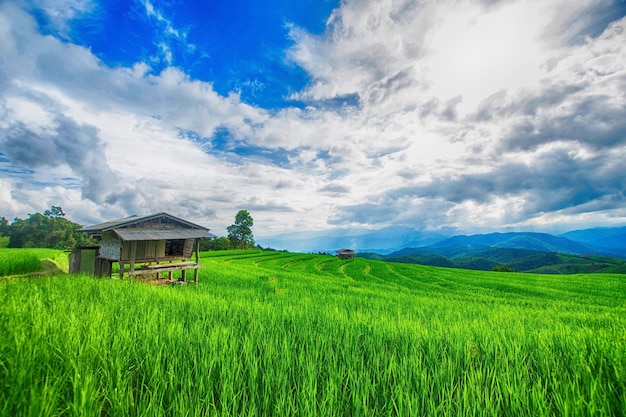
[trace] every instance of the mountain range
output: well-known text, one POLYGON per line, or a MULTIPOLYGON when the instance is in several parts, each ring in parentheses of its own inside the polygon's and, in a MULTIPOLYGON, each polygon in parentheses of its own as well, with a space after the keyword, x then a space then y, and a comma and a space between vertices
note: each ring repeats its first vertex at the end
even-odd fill
POLYGON ((296 232, 258 240, 259 244, 274 248, 298 252, 332 252, 341 248, 348 248, 358 251, 358 256, 400 262, 407 262, 438 266, 488 270, 504 266, 517 271, 525 271, 555 273, 580 272, 626 272, 624 261, 626 257, 626 227, 577 230, 558 235, 530 232, 514 232, 448 236, 443 232, 424 232, 405 227, 394 227, 374 231, 361 229, 339 230, 320 232, 296 232))

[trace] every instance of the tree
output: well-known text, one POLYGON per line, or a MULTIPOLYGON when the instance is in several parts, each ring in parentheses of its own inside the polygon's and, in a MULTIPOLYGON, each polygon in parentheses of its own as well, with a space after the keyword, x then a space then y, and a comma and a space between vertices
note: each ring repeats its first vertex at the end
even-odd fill
POLYGON ((51 210, 45 210, 44 212, 44 216, 51 218, 65 218, 65 214, 60 206, 51 206, 51 210))
POLYGON ((44 211, 44 214, 39 213, 29 214, 27 220, 16 218, 10 225, 3 216, 0 227, 0 233, 9 237, 8 247, 18 248, 19 247, 40 247, 60 249, 65 249, 77 246, 83 246, 92 245, 95 243, 92 238, 78 231, 82 226, 72 222, 65 218, 65 214, 60 207, 52 206, 50 210, 44 211))
POLYGON ((515 272, 515 269, 511 268, 506 265, 497 265, 499 266, 495 266, 492 270, 496 272, 515 272))
POLYGON ((231 241, 226 237, 219 237, 217 238, 205 238, 201 239, 200 244, 200 251, 208 251, 227 250, 232 248, 231 241))
POLYGON ((247 210, 240 210, 236 215, 234 224, 227 227, 228 236, 233 248, 247 249, 254 246, 254 240, 251 228, 253 225, 253 219, 247 210))
POLYGON ((9 220, 2 216, 0 219, 0 236, 8 236, 9 228, 10 228, 9 223, 10 225, 9 220))

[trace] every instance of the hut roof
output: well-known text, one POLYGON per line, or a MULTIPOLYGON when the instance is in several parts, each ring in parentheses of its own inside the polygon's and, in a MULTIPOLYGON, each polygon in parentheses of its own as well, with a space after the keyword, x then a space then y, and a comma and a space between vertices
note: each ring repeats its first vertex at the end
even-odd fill
POLYGON ((163 240, 197 238, 202 238, 207 237, 212 238, 217 237, 209 232, 209 229, 163 212, 145 216, 132 216, 85 227, 79 230, 88 234, 95 235, 100 235, 104 232, 108 231, 112 231, 116 234, 123 240, 163 240), (163 229, 150 226, 156 220, 160 221, 164 220, 179 227, 163 229))
POLYGON ((217 237, 206 230, 194 229, 179 229, 165 230, 143 229, 113 229, 113 232, 119 236, 123 240, 129 241, 136 240, 163 240, 186 239, 196 238, 217 237))
POLYGON ((335 251, 337 252, 335 253, 342 254, 353 254, 357 253, 353 250, 349 249, 340 249, 335 251))

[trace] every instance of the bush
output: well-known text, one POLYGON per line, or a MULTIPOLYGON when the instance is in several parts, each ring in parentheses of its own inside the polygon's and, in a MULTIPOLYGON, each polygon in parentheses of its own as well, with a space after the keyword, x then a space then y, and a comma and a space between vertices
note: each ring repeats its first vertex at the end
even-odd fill
POLYGON ((515 272, 515 269, 509 267, 505 265, 499 265, 495 267, 492 270, 496 272, 515 272))

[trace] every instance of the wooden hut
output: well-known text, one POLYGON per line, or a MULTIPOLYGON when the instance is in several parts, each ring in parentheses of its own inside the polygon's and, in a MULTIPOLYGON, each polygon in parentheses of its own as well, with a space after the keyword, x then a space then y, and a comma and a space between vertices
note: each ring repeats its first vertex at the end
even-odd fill
POLYGON ((353 259, 354 256, 356 252, 354 250, 348 249, 341 249, 336 251, 337 255, 339 259, 353 259))
POLYGON ((97 248, 76 248, 70 257, 70 272, 80 272, 85 268, 91 268, 90 261, 84 262, 84 256, 94 260, 93 273, 97 276, 111 276, 112 262, 118 262, 120 279, 127 273, 130 277, 139 275, 167 273, 171 280, 173 271, 182 271, 182 280, 186 280, 186 270, 194 269, 194 282, 197 282, 198 269, 202 267, 199 263, 199 242, 201 238, 216 238, 207 228, 165 213, 159 213, 146 216, 132 216, 87 227, 79 230, 95 237, 99 244, 97 248), (195 260, 190 259, 195 252, 195 260))

